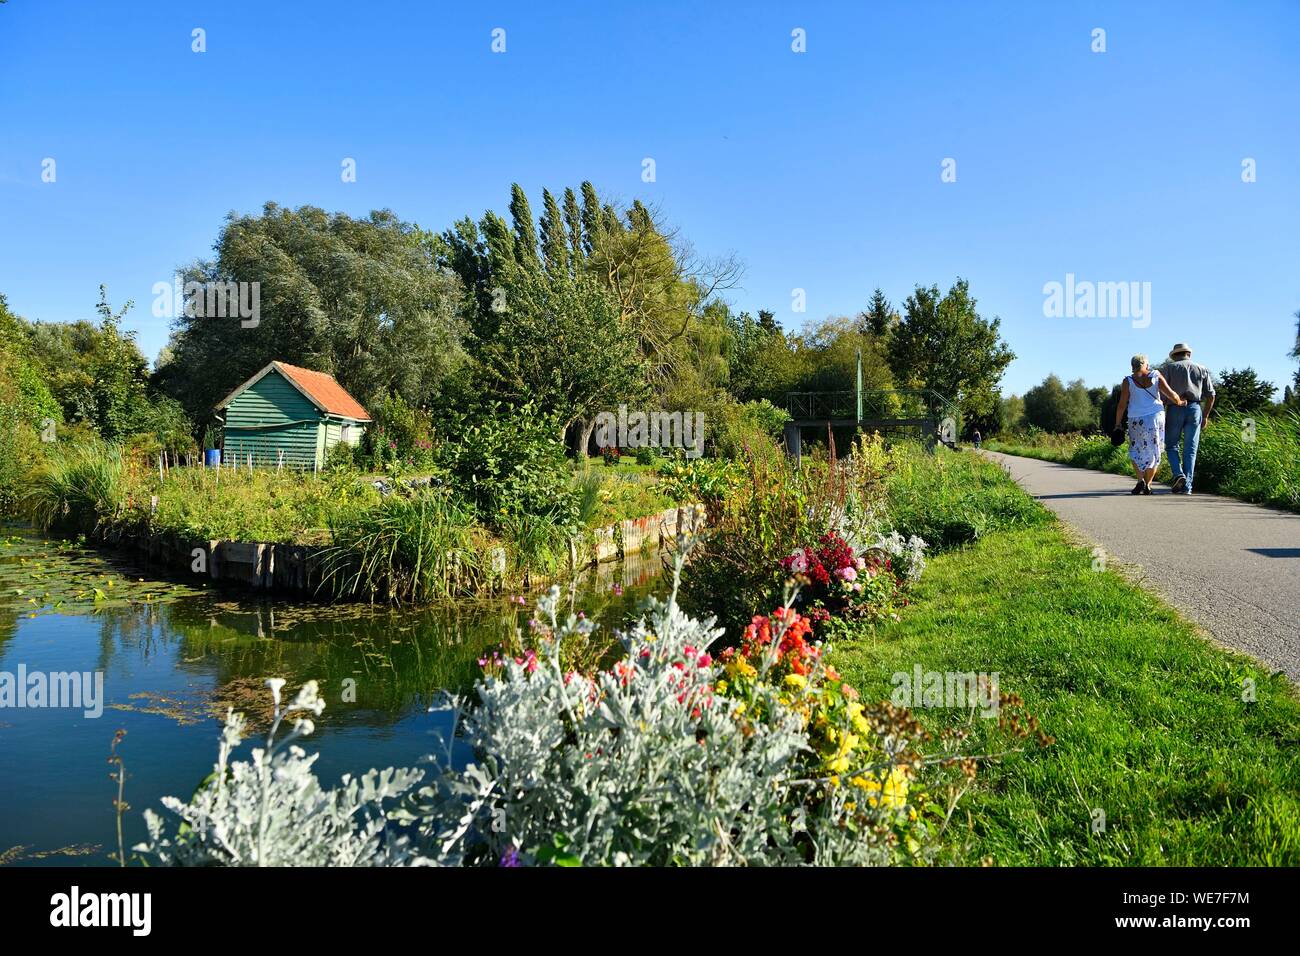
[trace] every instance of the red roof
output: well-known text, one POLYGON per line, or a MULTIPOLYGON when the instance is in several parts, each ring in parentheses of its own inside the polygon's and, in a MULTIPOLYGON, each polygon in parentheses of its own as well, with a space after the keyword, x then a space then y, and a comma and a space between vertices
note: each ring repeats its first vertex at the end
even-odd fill
POLYGON ((329 375, 277 361, 272 364, 296 385, 319 407, 326 413, 359 420, 372 421, 365 408, 358 402, 329 375))

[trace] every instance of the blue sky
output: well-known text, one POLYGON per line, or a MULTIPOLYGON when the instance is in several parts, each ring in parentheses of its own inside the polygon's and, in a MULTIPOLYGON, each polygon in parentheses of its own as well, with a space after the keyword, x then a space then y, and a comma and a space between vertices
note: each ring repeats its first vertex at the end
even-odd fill
POLYGON ((454 3, 80 2, 13 0, 0 6, 0 288, 17 312, 35 320, 91 318, 100 282, 115 303, 135 299, 128 321, 151 358, 166 341, 167 321, 150 315, 153 283, 169 280, 176 266, 208 255, 226 213, 256 211, 268 200, 360 214, 383 206, 430 229, 507 204, 510 182, 520 181, 540 209, 540 190, 591 181, 611 196, 655 202, 703 254, 736 252, 747 272, 729 298, 737 308, 771 308, 786 326, 860 310, 877 284, 897 303, 915 286, 968 277, 983 314, 1002 317, 1004 335, 1018 354, 1003 390, 1021 392, 1050 372, 1096 385, 1118 381, 1135 350, 1161 356, 1175 340, 1188 340, 1212 369, 1250 365, 1279 386, 1290 379, 1300 278, 1300 3, 703 3, 454 3), (1150 326, 1137 329, 1129 318, 1047 318, 1042 287, 1070 273, 1079 281, 1151 283, 1150 326), (207 53, 191 52, 192 28, 206 29, 207 53), (340 162, 356 159, 357 182, 341 183, 340 162), (506 29, 506 53, 491 52, 492 29, 506 29), (807 312, 792 312, 792 289, 806 290, 807 312), (641 182, 643 158, 656 160, 656 182, 641 182), (807 53, 791 51, 793 29, 805 29, 807 53), (56 159, 56 182, 41 182, 44 158, 56 159), (956 160, 956 182, 941 182, 941 163, 956 160), (1094 28, 1105 29, 1106 52, 1092 53, 1094 28), (1244 158, 1255 160, 1257 181, 1242 183, 1244 158))

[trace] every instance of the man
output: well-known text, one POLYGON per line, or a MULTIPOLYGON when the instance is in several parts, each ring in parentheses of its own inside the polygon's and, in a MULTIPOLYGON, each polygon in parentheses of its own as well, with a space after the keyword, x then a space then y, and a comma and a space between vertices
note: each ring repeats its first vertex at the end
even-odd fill
POLYGON ((1215 401, 1215 389, 1211 373, 1205 366, 1192 361, 1192 350, 1186 343, 1176 343, 1169 355, 1169 359, 1159 370, 1172 390, 1186 400, 1186 406, 1169 406, 1166 410, 1165 441, 1166 451, 1173 477, 1172 493, 1191 495, 1197 451, 1201 429, 1208 420, 1215 401))

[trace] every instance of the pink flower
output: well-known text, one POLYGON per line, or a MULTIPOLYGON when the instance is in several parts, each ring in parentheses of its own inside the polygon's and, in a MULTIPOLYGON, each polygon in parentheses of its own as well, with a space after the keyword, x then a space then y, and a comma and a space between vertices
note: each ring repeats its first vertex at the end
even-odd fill
POLYGON ((835 573, 846 582, 853 582, 857 576, 857 572, 855 568, 851 566, 847 566, 840 569, 835 573))

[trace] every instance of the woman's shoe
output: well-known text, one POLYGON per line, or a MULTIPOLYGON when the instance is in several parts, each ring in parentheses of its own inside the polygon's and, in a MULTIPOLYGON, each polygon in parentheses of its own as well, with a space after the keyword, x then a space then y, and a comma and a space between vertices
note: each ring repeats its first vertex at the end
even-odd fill
POLYGON ((1144 481, 1139 480, 1133 489, 1129 494, 1136 495, 1141 495, 1145 493, 1146 486, 1144 481))
POLYGON ((1143 482, 1142 485, 1143 489, 1141 493, 1148 496, 1153 494, 1150 484, 1143 482))

